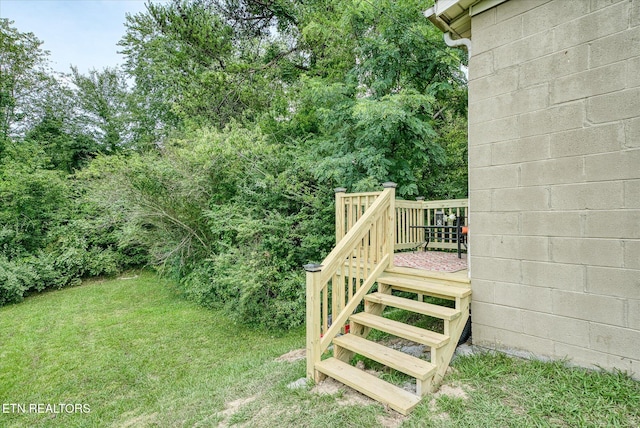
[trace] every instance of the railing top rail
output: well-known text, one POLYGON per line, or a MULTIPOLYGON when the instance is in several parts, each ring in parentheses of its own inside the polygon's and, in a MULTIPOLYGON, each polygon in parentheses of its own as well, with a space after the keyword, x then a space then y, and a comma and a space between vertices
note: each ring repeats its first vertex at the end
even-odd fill
POLYGON ((373 196, 377 196, 383 193, 382 191, 378 191, 374 192, 369 192, 349 193, 341 193, 346 197, 354 197, 373 196))
POLYGON ((367 210, 363 215, 327 256, 321 264, 320 271, 322 272, 321 283, 326 283, 340 265, 341 266, 347 256, 352 250, 353 244, 362 239, 369 230, 363 225, 373 221, 379 215, 384 213, 378 211, 380 207, 388 203, 390 196, 393 191, 392 189, 385 189, 381 194, 367 210))
POLYGON ((437 200, 423 201, 417 201, 396 199, 396 207, 405 208, 403 207, 420 208, 426 208, 424 209, 433 208, 468 207, 469 202, 468 199, 437 200))

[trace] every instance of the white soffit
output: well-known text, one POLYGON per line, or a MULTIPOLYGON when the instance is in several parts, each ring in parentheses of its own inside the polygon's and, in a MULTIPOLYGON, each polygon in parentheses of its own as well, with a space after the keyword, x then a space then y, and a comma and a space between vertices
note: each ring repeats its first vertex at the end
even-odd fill
POLYGON ((471 38, 471 17, 508 0, 437 0, 435 5, 431 8, 424 12, 425 16, 440 29, 444 32, 450 32, 454 38, 471 38))

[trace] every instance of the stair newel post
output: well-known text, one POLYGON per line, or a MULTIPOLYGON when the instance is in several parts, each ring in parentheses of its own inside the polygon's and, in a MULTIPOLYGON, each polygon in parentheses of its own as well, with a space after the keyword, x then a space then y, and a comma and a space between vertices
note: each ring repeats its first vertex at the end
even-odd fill
POLYGON ((335 193, 335 222, 336 244, 343 238, 346 232, 345 229, 345 214, 344 199, 345 193, 347 189, 343 187, 338 188, 334 189, 335 193))
POLYGON ((390 197, 389 204, 387 219, 387 234, 386 238, 387 242, 387 246, 386 253, 390 255, 389 262, 389 268, 392 268, 394 265, 393 254, 394 256, 396 237, 396 220, 395 197, 395 190, 398 184, 391 182, 387 182, 382 184, 384 189, 389 189, 390 193, 390 197))
POLYGON ((321 351, 320 342, 321 334, 322 316, 327 316, 327 314, 321 314, 321 299, 320 280, 322 265, 316 264, 308 264, 303 266, 306 271, 306 339, 307 377, 313 379, 317 382, 320 380, 320 375, 315 369, 316 364, 320 362, 321 358, 321 351))

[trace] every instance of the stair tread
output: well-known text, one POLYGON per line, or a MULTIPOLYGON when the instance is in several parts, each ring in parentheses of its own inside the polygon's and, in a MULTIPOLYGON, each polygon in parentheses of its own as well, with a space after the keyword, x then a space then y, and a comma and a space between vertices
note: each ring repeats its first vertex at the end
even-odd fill
POLYGON ((445 345, 449 342, 449 336, 406 324, 368 313, 361 312, 353 315, 349 318, 354 322, 386 332, 390 334, 432 347, 439 348, 445 345))
POLYGON ((445 320, 452 320, 460 316, 461 312, 456 309, 441 306, 408 299, 383 293, 377 292, 366 295, 364 300, 374 303, 387 305, 402 309, 408 310, 413 312, 438 318, 445 320))
POLYGON ((455 272, 449 272, 431 271, 414 268, 396 266, 386 268, 385 272, 409 277, 429 279, 438 281, 442 281, 453 284, 462 285, 469 285, 471 281, 468 276, 468 271, 464 270, 455 272))
POLYGON ((354 367, 335 358, 329 358, 316 364, 315 369, 372 398, 384 404, 406 416, 420 401, 420 397, 354 367))
POLYGON ((380 344, 352 334, 336 337, 333 342, 336 345, 352 351, 392 368, 421 380, 425 380, 435 372, 436 368, 434 364, 380 344))
POLYGON ((461 298, 471 295, 471 289, 467 288, 444 285, 439 284, 426 279, 424 280, 417 280, 400 277, 392 274, 385 273, 376 280, 380 283, 391 285, 394 288, 418 293, 448 297, 453 298, 461 298))

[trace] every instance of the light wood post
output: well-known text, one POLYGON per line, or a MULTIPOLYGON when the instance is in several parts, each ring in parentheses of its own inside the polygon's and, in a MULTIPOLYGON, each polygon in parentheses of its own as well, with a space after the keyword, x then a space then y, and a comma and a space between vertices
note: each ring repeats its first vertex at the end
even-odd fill
POLYGON ((308 264, 303 266, 306 271, 306 339, 307 377, 313 379, 317 382, 319 379, 318 373, 315 369, 315 365, 320 362, 321 358, 320 346, 321 324, 321 307, 319 278, 321 273, 322 266, 318 264, 308 264))
POLYGON ((387 238, 387 252, 390 256, 389 261, 389 266, 391 269, 394 265, 394 255, 396 236, 396 221, 395 198, 395 190, 398 184, 391 182, 383 183, 383 189, 390 189, 390 193, 389 210, 387 218, 388 224, 386 240, 387 238))
POLYGON ((336 244, 344 237, 345 233, 345 211, 343 202, 343 198, 347 189, 343 187, 335 188, 335 222, 336 244))

